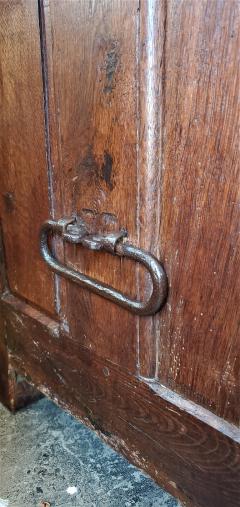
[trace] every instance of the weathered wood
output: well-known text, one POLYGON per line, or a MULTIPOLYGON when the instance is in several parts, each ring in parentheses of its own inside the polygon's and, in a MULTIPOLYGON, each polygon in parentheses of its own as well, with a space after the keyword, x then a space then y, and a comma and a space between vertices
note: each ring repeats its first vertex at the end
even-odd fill
POLYGON ((30 403, 34 402, 42 396, 40 392, 23 377, 18 374, 12 364, 7 341, 6 323, 3 314, 3 308, 0 306, 0 402, 4 404, 9 410, 14 411, 23 407, 30 403))
POLYGON ((133 462, 145 470, 170 491, 193 505, 201 507, 239 507, 240 483, 240 430, 197 405, 184 400, 167 389, 150 383, 143 382, 129 374, 127 369, 120 368, 109 361, 100 358, 74 340, 61 338, 58 334, 58 324, 50 320, 43 320, 41 313, 10 295, 0 304, 4 307, 9 344, 11 348, 13 362, 16 368, 29 375, 41 391, 95 429, 111 445, 122 452, 133 462))
MULTIPOLYGON (((115 231, 122 227, 127 227, 132 242, 137 242, 136 214, 137 202, 137 182, 136 145, 137 141, 136 46, 138 1, 119 0, 95 2, 78 1, 73 3, 54 1, 41 3, 44 32, 48 90, 49 143, 52 148, 53 180, 58 180, 63 217, 77 213, 83 216, 96 231, 115 231)), ((130 371, 135 372, 137 348, 136 317, 107 301, 63 280, 58 280, 61 287, 61 316, 66 329, 70 329, 71 335, 95 352, 118 363, 127 365, 130 371)), ((71 245, 65 247, 65 261, 87 274, 107 283, 136 298, 136 264, 129 261, 114 258, 108 254, 91 252, 71 245)))
POLYGON ((54 312, 54 301, 53 276, 44 264, 39 255, 39 242, 38 237, 40 225, 49 215, 50 211, 48 199, 48 181, 46 165, 41 60, 38 11, 37 1, 21 2, 13 0, 0 3, 0 52, 1 64, 0 85, 1 89, 0 160, 0 211, 8 270, 8 280, 11 291, 43 308, 48 312, 54 312))
MULTIPOLYGON (((100 432, 104 438, 178 497, 195 507, 234 507, 240 504, 240 458, 239 429, 225 420, 239 424, 240 407, 239 292, 239 182, 238 103, 239 1, 225 1, 104 0, 100 2, 59 0, 39 0, 39 20, 36 2, 2 2, 0 29, 3 67, 2 166, 3 198, 0 207, 7 264, 0 268, 2 298, 0 308, 2 326, 0 346, 0 387, 5 398, 14 397, 18 389, 16 371, 27 376, 43 392, 100 432), (113 304, 61 279, 56 278, 56 320, 54 320, 53 280, 38 251, 38 231, 43 220, 51 215, 55 218, 75 214, 84 217, 92 231, 102 232, 127 227, 131 241, 157 255, 164 263, 171 284, 166 308, 154 317, 139 319, 113 304), (44 122, 45 126, 46 155, 44 149, 44 122), (47 199, 47 184, 51 193, 47 199)), ((54 248, 62 261, 135 297, 150 291, 149 278, 135 265, 103 253, 86 251, 82 247, 55 243, 54 248)))
POLYGON ((172 1, 167 3, 164 85, 165 116, 164 125, 164 173, 162 181, 161 233, 160 231, 162 257, 169 277, 170 287, 169 299, 161 317, 159 348, 159 377, 160 381, 225 418, 239 425, 240 419, 240 306, 239 301, 240 275, 239 201, 240 194, 239 91, 240 1, 172 1))
POLYGON ((9 386, 8 363, 8 354, 7 347, 5 341, 5 334, 4 321, 2 317, 1 312, 3 312, 3 308, 1 306, 0 315, 0 401, 6 405, 6 406, 10 406, 9 386))
MULTIPOLYGON (((160 381, 239 425, 240 390, 239 385, 239 320, 236 316, 240 266, 237 245, 239 175, 237 160, 237 74, 239 3, 233 0, 229 2, 143 2, 139 13, 137 2, 114 1, 92 4, 80 0, 69 8, 66 1, 46 3, 43 13, 46 26, 46 46, 48 67, 50 143, 59 145, 53 166, 60 180, 63 214, 82 213, 98 230, 115 229, 122 225, 127 226, 132 240, 157 254, 163 261, 168 273, 171 289, 167 308, 156 317, 138 320, 110 303, 62 281, 62 315, 67 329, 93 351, 120 364, 128 362, 130 372, 139 369, 141 376, 155 377, 157 366, 160 381), (205 364, 206 354, 209 358, 207 370, 205 364), (105 182, 103 172, 111 179, 105 182), (159 366, 155 361, 159 350, 159 366)), ((83 271, 123 290, 129 290, 135 296, 149 289, 149 285, 137 268, 137 278, 133 264, 70 246, 65 250, 65 259, 83 271)))
MULTIPOLYGON (((6 325, 3 308, 0 306, 0 401, 12 411, 14 411, 38 399, 42 395, 34 387, 27 382, 25 378, 22 378, 17 374, 12 365, 8 347, 6 332, 6 325)), ((4 294, 8 293, 9 289, 4 248, 2 230, 0 221, 0 297, 4 294)))

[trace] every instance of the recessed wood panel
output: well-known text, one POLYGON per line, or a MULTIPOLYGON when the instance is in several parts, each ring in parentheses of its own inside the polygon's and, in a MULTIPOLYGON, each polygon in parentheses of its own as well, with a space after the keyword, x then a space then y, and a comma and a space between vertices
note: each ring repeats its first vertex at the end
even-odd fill
POLYGON ((8 2, 2 1, 0 5, 0 43, 1 65, 0 83, 1 88, 0 167, 0 209, 6 258, 8 283, 11 291, 28 300, 49 312, 54 312, 54 299, 53 276, 40 257, 39 248, 39 230, 43 221, 49 217, 50 211, 48 192, 48 179, 45 149, 44 112, 38 8, 37 1, 24 2, 12 1, 8 2))

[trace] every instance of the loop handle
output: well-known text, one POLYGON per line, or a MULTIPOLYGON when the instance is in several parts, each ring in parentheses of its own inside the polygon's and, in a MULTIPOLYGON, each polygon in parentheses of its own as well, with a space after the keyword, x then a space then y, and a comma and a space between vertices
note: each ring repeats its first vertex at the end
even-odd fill
POLYGON ((127 231, 123 229, 117 233, 101 234, 93 234, 89 233, 84 222, 77 223, 76 218, 69 219, 61 219, 57 221, 49 220, 42 225, 40 233, 40 251, 43 258, 54 272, 78 284, 82 287, 110 300, 115 303, 138 315, 145 316, 155 314, 162 306, 166 299, 168 286, 166 273, 157 259, 151 254, 139 248, 124 240, 127 235, 127 231), (69 267, 61 263, 53 254, 48 244, 50 234, 56 234, 61 236, 65 241, 81 245, 92 250, 104 250, 114 255, 128 258, 143 264, 150 274, 152 282, 152 292, 150 298, 146 301, 139 301, 131 298, 110 286, 69 267))

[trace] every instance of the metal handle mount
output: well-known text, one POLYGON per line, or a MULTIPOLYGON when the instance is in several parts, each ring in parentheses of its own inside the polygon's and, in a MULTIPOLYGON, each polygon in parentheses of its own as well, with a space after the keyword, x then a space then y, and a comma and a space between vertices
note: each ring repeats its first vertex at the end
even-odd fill
POLYGON ((97 294, 110 300, 136 314, 144 316, 155 314, 162 306, 165 301, 167 294, 167 277, 163 268, 157 259, 151 254, 125 241, 127 235, 127 231, 123 229, 116 233, 100 234, 93 234, 88 231, 85 223, 74 218, 65 218, 57 221, 49 220, 42 225, 40 233, 40 251, 43 258, 55 273, 64 277, 97 294), (136 261, 144 265, 150 274, 152 282, 152 292, 150 298, 146 301, 140 301, 134 300, 110 286, 83 274, 59 262, 49 247, 49 235, 56 234, 62 237, 64 241, 81 245, 89 249, 98 251, 103 250, 115 255, 128 258, 136 261))

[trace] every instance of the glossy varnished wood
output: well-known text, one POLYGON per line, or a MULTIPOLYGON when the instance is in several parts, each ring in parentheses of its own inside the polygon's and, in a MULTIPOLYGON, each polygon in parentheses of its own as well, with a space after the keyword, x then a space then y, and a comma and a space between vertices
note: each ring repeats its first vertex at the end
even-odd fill
POLYGON ((239 299, 240 277, 239 206, 240 202, 239 137, 239 51, 240 4, 237 0, 198 2, 172 1, 167 4, 164 85, 164 140, 163 145, 164 175, 162 181, 161 229, 160 234, 161 254, 170 280, 170 290, 168 303, 162 314, 159 345, 159 375, 160 381, 212 410, 219 415, 239 425, 240 419, 240 343, 239 336, 240 310, 239 299))
POLYGON ((1 91, 0 162, 0 210, 8 271, 8 280, 11 291, 32 302, 50 312, 54 312, 53 276, 45 266, 39 255, 38 238, 40 226, 44 219, 48 218, 50 211, 48 193, 48 179, 46 162, 43 105, 43 95, 38 10, 37 2, 1 1, 0 6, 0 45, 1 63, 0 86, 1 91))

